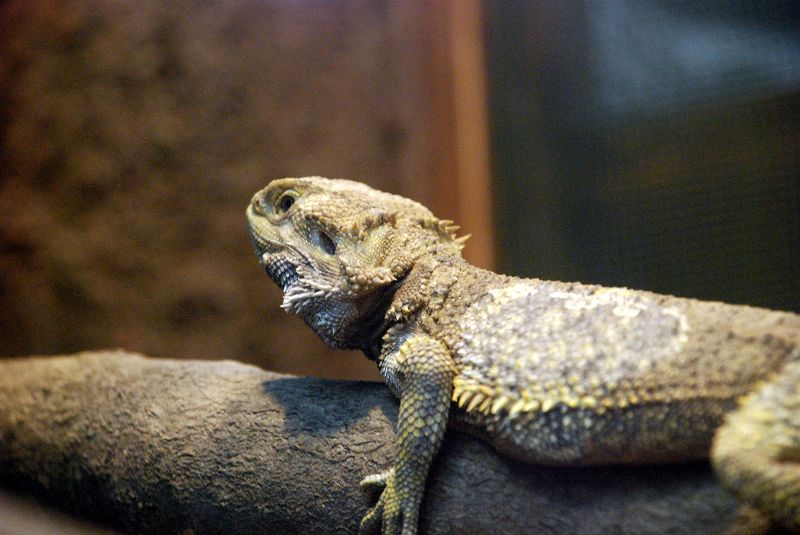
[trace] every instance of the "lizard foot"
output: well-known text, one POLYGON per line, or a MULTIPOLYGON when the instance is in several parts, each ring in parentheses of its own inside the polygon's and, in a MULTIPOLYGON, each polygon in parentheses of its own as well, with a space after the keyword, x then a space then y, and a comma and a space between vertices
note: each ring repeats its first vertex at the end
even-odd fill
POLYGON ((739 409, 728 415, 726 422, 717 432, 712 453, 712 461, 724 485, 791 532, 800 534, 800 416, 800 360, 786 366, 781 375, 745 399, 739 409))
POLYGON ((369 494, 381 493, 376 503, 362 519, 359 530, 359 535, 416 535, 419 505, 410 493, 399 491, 396 486, 394 468, 384 472, 366 477, 360 484, 361 490, 369 494))

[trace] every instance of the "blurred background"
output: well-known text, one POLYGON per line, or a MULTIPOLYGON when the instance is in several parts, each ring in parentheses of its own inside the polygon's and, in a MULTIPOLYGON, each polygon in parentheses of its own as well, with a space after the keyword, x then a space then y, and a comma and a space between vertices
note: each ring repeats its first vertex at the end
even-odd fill
POLYGON ((333 377, 378 379, 374 365, 355 352, 330 352, 298 319, 282 313, 279 292, 260 269, 247 238, 244 210, 252 194, 274 177, 316 175, 351 178, 419 200, 473 235, 464 253, 474 263, 517 275, 615 285, 800 311, 800 6, 797 2, 703 1, 526 2, 422 1, 139 0, 7 0, 0 4, 0 355, 52 354, 116 346, 161 357, 237 359, 277 371, 333 377))

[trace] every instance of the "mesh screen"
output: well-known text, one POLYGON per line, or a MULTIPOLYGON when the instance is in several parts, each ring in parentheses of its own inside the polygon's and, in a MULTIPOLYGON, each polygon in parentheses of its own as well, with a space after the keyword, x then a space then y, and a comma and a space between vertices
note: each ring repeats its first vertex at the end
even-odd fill
POLYGON ((541 3, 533 5, 486 2, 495 183, 497 191, 499 255, 503 269, 516 274, 629 286, 682 295, 800 311, 800 29, 797 3, 707 2, 650 2, 541 3))

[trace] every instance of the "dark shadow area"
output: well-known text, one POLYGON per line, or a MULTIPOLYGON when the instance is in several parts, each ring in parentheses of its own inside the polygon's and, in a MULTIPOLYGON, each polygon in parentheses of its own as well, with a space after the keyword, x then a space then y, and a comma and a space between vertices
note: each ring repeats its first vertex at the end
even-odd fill
POLYGON ((95 525, 79 521, 72 517, 64 515, 61 511, 43 506, 41 501, 21 492, 7 493, 0 490, 0 533, 7 535, 26 535, 30 534, 45 535, 114 535, 120 533, 107 526, 95 525))
POLYGON ((360 381, 341 381, 302 377, 264 381, 262 385, 263 391, 285 410, 284 417, 285 432, 291 435, 301 433, 311 436, 328 436, 339 432, 351 426, 355 421, 368 417, 373 408, 378 408, 389 421, 396 422, 398 403, 383 383, 360 381), (375 404, 375 399, 380 399, 379 403, 375 404))

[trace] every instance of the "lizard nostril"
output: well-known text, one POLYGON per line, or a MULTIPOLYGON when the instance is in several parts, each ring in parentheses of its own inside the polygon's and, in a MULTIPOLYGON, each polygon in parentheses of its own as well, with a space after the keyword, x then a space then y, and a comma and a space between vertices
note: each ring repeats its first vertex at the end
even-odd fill
POLYGON ((264 197, 263 192, 258 192, 252 197, 251 201, 251 205, 255 213, 262 215, 265 215, 265 207, 266 205, 264 197))

